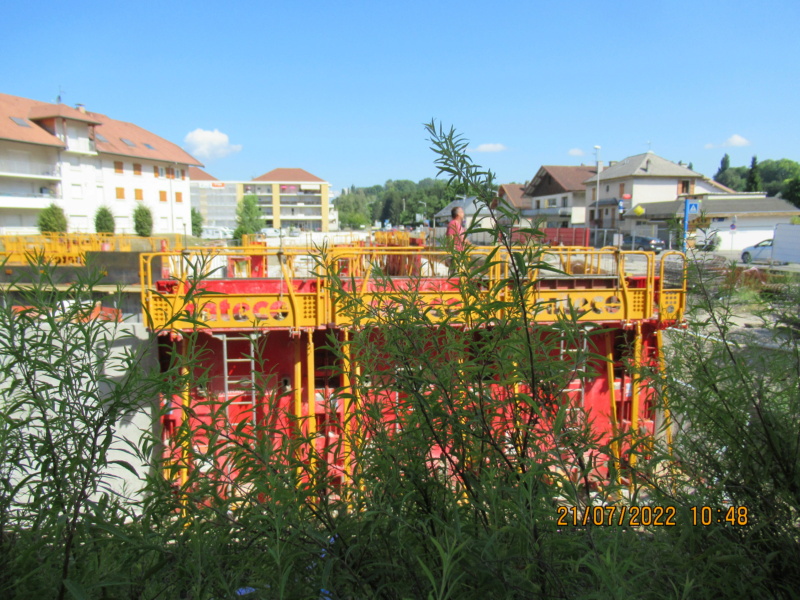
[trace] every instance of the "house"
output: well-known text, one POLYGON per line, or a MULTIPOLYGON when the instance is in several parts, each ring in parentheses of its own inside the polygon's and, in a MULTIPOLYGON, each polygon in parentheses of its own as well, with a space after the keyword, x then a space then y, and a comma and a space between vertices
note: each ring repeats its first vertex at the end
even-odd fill
POLYGON ((548 165, 540 167, 533 179, 524 187, 524 201, 521 215, 535 222, 542 222, 543 226, 552 228, 583 226, 586 221, 586 180, 596 176, 597 170, 595 166, 559 166, 548 165))
POLYGON ((665 202, 677 199, 679 195, 727 193, 732 191, 683 165, 669 161, 649 151, 611 164, 604 171, 600 164, 600 173, 583 179, 587 192, 588 223, 593 227, 604 229, 618 229, 629 233, 633 224, 620 218, 624 212, 639 204, 645 205, 656 202, 665 202))
POLYGON ((773 236, 775 225, 782 223, 791 223, 793 218, 800 217, 800 209, 780 198, 768 197, 763 193, 735 193, 725 194, 703 193, 690 196, 682 195, 674 200, 642 204, 644 212, 637 216, 627 214, 625 220, 644 235, 656 235, 665 241, 674 238, 674 231, 683 221, 686 201, 696 204, 699 212, 690 216, 689 227, 690 233, 699 233, 703 238, 714 235, 719 238, 718 250, 737 251, 773 236))
POLYGON ((200 169, 190 169, 192 197, 192 206, 199 210, 208 226, 236 228, 236 205, 246 195, 255 195, 262 210, 266 227, 301 229, 307 231, 320 231, 325 232, 338 229, 338 219, 330 204, 329 195, 330 183, 300 168, 277 168, 249 181, 221 181, 200 169))
POLYGON ((82 106, 70 107, 60 103, 47 103, 0 93, 0 233, 37 233, 38 214, 53 202, 65 210, 69 232, 94 232, 94 217, 99 207, 106 205, 114 214, 117 233, 133 233, 132 213, 137 205, 145 205, 153 212, 153 234, 182 233, 191 227, 188 168, 201 163, 176 145, 134 124, 112 119, 102 114, 88 111, 82 106))

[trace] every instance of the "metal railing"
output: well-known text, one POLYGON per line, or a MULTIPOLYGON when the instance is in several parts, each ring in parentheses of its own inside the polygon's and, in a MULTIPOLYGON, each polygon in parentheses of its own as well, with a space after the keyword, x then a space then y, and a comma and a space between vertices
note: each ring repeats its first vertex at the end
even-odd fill
MULTIPOLYGON (((411 291, 432 322, 463 322, 463 282, 468 273, 451 274, 453 259, 448 252, 420 247, 371 247, 335 247, 322 256, 316 250, 295 248, 257 248, 188 250, 183 253, 154 253, 141 255, 142 304, 147 325, 154 329, 187 329, 317 328, 374 322, 398 308, 396 294, 411 291), (340 278, 344 290, 359 301, 338 306, 326 284, 326 272, 340 278)), ((586 322, 628 322, 644 320, 681 321, 685 305, 685 256, 675 252, 664 254, 657 269, 654 253, 580 248, 555 248, 544 251, 537 264, 526 266, 521 276, 528 283, 525 302, 534 321, 551 322, 569 313, 586 322)), ((470 279, 482 288, 511 299, 511 278, 514 273, 509 255, 494 248, 472 247, 469 259, 482 266, 480 275, 470 279)))
POLYGON ((143 237, 127 235, 103 234, 50 233, 34 235, 0 235, 0 257, 5 257, 5 265, 28 265, 30 255, 43 255, 44 260, 56 265, 80 266, 85 264, 85 256, 87 252, 115 251, 120 252, 151 252, 168 249, 181 250, 180 236, 169 236, 173 242, 169 238, 143 237))

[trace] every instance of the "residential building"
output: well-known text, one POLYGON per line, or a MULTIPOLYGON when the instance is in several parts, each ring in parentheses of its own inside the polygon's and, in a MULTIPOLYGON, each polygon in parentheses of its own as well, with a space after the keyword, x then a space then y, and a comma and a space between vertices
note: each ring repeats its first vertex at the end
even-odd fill
POLYGON ((630 231, 633 224, 620 216, 636 205, 675 200, 680 195, 727 193, 732 191, 681 164, 671 162, 648 150, 648 152, 627 158, 618 162, 611 162, 604 171, 601 164, 599 178, 597 172, 582 181, 586 188, 588 215, 588 222, 592 227, 630 231))
POLYGON ((61 104, 51 104, 0 93, 0 233, 36 233, 39 211, 54 203, 63 208, 67 216, 69 232, 94 232, 94 216, 100 206, 106 205, 114 214, 117 233, 133 233, 133 211, 138 204, 148 206, 153 213, 154 233, 183 233, 191 226, 188 170, 190 165, 201 165, 198 161, 176 145, 134 124, 112 119, 102 114, 88 111, 80 105, 74 108, 61 104))
POLYGON ((220 181, 200 169, 191 169, 192 205, 202 213, 207 226, 236 227, 236 205, 246 195, 255 195, 263 212, 266 227, 283 228, 295 228, 307 231, 329 231, 338 229, 338 220, 329 200, 330 183, 300 168, 277 168, 249 181, 220 181))
POLYGON ((543 226, 556 228, 567 227, 580 227, 586 223, 586 178, 596 177, 597 170, 595 166, 545 166, 541 167, 524 189, 524 198, 522 216, 528 218, 534 222, 542 222, 543 226))
MULTIPOLYGON (((791 223, 793 218, 800 218, 800 209, 780 198, 768 197, 763 193, 735 193, 725 194, 703 193, 689 197, 689 201, 697 204, 698 213, 690 215, 689 232, 702 238, 714 236, 719 238, 718 250, 737 251, 766 239, 772 238, 775 226, 781 223, 791 223)), ((636 235, 654 235, 664 240, 674 240, 675 224, 683 221, 687 196, 682 195, 673 200, 643 204, 644 212, 640 216, 626 215, 625 221, 629 223, 636 235)))

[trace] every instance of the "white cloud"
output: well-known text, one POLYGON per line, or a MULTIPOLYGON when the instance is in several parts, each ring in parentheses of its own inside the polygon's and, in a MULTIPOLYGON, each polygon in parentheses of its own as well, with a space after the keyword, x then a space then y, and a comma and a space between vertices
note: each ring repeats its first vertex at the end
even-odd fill
POLYGON ((242 149, 241 145, 230 144, 229 136, 216 129, 212 131, 199 128, 190 132, 185 136, 184 141, 190 154, 198 158, 206 160, 212 160, 222 158, 231 154, 238 152, 242 149))
POLYGON ((476 152, 499 152, 503 151, 507 149, 503 144, 497 143, 485 143, 477 146, 477 147, 470 149, 476 152))
POLYGON ((583 156, 586 154, 585 153, 582 149, 578 148, 573 148, 568 151, 568 155, 570 156, 577 157, 583 156))
POLYGON ((731 136, 721 144, 706 143, 704 147, 707 149, 717 148, 732 147, 743 147, 751 145, 751 142, 742 136, 737 134, 731 136))

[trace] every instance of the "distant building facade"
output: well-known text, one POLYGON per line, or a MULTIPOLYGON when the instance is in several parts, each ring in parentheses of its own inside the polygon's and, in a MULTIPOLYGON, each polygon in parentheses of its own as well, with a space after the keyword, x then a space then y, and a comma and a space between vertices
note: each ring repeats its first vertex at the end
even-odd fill
POLYGON ((200 211, 207 226, 236 228, 236 206, 245 195, 256 195, 265 220, 265 227, 301 229, 305 231, 329 231, 338 229, 337 213, 331 209, 329 196, 330 184, 322 179, 302 169, 296 168, 277 168, 249 181, 221 181, 199 169, 190 169, 192 197, 192 205, 200 211))
POLYGON ((116 120, 78 107, 47 103, 0 93, 0 234, 36 233, 39 212, 54 202, 65 210, 69 232, 94 232, 94 217, 99 206, 107 206, 115 216, 116 233, 133 233, 133 211, 137 205, 146 205, 153 212, 154 234, 182 233, 191 228, 190 205, 189 166, 201 164, 178 146, 134 124, 116 120))

